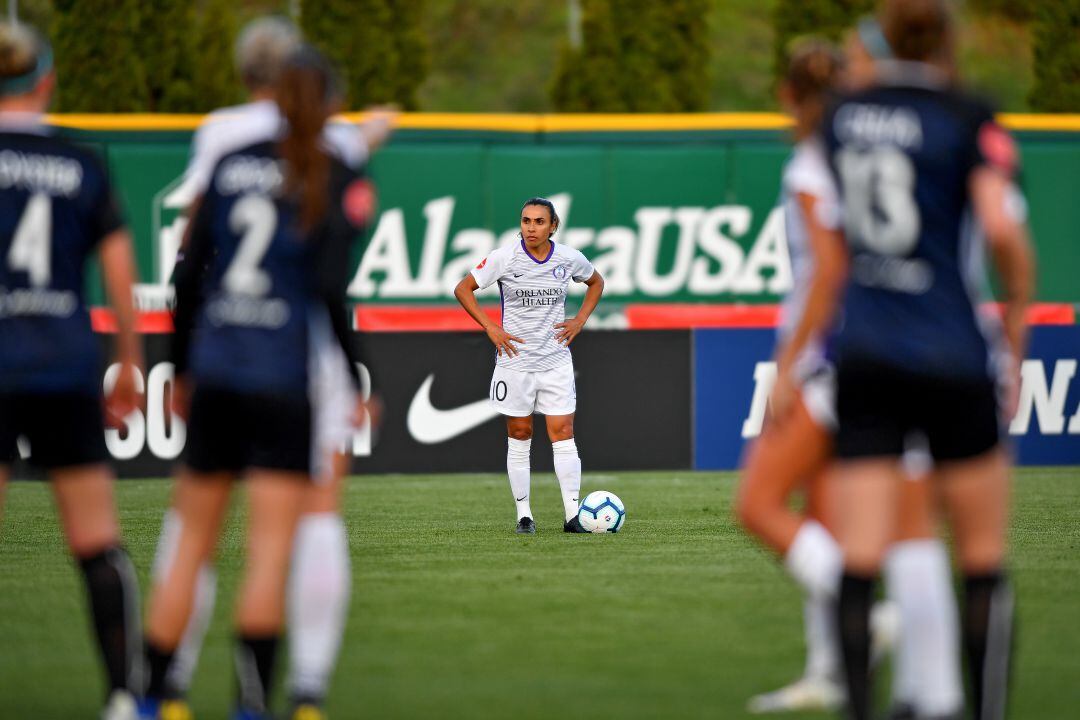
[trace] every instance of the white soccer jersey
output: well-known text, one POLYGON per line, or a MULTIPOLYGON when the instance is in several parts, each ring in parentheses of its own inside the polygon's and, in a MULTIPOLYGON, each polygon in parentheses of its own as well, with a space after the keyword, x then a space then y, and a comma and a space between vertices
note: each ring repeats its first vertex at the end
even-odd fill
MULTIPOLYGON (((281 130, 283 121, 277 104, 271 100, 262 100, 216 110, 208 115, 195 134, 192 144, 192 154, 181 185, 169 195, 168 204, 173 207, 187 207, 204 192, 210 181, 214 169, 222 157, 243 147, 276 138, 281 130)), ((351 168, 359 168, 368 160, 368 148, 356 124, 341 122, 330 122, 324 128, 323 137, 324 147, 351 168)))
POLYGON ((820 142, 816 140, 804 140, 795 146, 792 156, 784 167, 782 178, 782 200, 787 244, 793 272, 793 287, 783 302, 778 332, 780 339, 786 339, 795 328, 803 314, 815 263, 810 251, 808 233, 797 195, 801 193, 812 195, 817 201, 815 207, 818 222, 827 229, 839 228, 839 203, 835 184, 828 168, 820 142))
POLYGON ((529 254, 521 239, 492 251, 471 273, 481 289, 498 282, 502 298, 503 328, 511 335, 521 338, 524 342, 515 344, 520 354, 512 357, 500 355, 496 364, 506 368, 524 372, 548 370, 572 362, 569 348, 555 340, 556 324, 565 321, 565 301, 570 281, 583 282, 593 276, 594 268, 581 252, 553 241, 547 258, 541 261, 529 254))

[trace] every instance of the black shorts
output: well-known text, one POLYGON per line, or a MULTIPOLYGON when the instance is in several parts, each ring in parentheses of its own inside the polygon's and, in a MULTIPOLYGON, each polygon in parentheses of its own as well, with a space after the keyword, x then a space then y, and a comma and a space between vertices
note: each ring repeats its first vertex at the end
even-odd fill
POLYGON ((31 453, 29 461, 33 465, 50 469, 105 463, 109 458, 105 443, 102 399, 98 395, 73 392, 52 393, 0 393, 0 466, 12 464, 18 456, 17 443, 18 436, 25 436, 30 444, 31 453))
POLYGON ((1000 443, 1002 429, 1000 424, 996 388, 990 380, 963 380, 928 377, 883 364, 848 362, 837 367, 837 404, 838 426, 835 443, 836 457, 844 459, 903 455, 908 436, 921 433, 928 443, 931 456, 938 461, 964 460, 986 453, 1000 443))
POLYGON ((196 386, 192 397, 185 452, 185 463, 194 471, 204 473, 228 471, 238 473, 247 468, 260 468, 310 474, 312 458, 312 422, 310 402, 305 398, 245 393, 217 388, 196 386))

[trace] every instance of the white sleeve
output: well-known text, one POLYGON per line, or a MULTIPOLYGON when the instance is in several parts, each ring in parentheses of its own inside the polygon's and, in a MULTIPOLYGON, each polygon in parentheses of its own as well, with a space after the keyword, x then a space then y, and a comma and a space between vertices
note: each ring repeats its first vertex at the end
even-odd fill
POLYGON ((838 229, 841 221, 839 200, 836 185, 819 143, 804 142, 798 148, 790 163, 785 168, 783 181, 789 193, 794 196, 801 193, 813 196, 816 200, 816 220, 828 229, 838 229))
POLYGON ((354 170, 362 169, 369 159, 369 151, 362 132, 356 124, 342 122, 329 122, 324 129, 324 140, 331 151, 335 153, 342 162, 354 170))
POLYGON ((513 251, 513 247, 500 247, 493 251, 478 264, 471 272, 478 285, 479 289, 484 289, 490 286, 500 279, 506 272, 509 266, 513 251))
POLYGON ((169 208, 178 208, 186 210, 199 197, 204 194, 209 185, 213 171, 221 154, 214 149, 217 144, 211 123, 204 122, 197 130, 192 140, 191 155, 180 185, 171 191, 164 200, 164 205, 169 208))
POLYGON ((571 263, 571 276, 574 281, 579 282, 584 282, 594 275, 595 269, 589 260, 579 251, 574 249, 571 263))

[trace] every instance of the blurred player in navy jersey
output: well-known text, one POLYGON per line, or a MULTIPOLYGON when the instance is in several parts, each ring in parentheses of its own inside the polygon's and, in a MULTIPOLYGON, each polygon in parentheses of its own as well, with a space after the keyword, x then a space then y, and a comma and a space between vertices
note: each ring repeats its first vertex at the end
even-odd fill
MULTIPOLYGON (((298 526, 287 602, 290 659, 287 683, 294 705, 314 714, 322 704, 344 631, 351 584, 347 534, 340 515, 340 493, 351 455, 344 451, 351 441, 355 424, 366 420, 367 404, 354 393, 347 362, 326 326, 315 327, 309 338, 313 345, 311 387, 316 435, 316 480, 306 491, 303 515, 298 526)), ((254 20, 241 31, 236 44, 236 69, 250 92, 250 102, 212 112, 194 135, 191 160, 180 185, 170 196, 169 203, 197 208, 216 164, 226 154, 260 139, 272 139, 282 126, 281 112, 274 100, 281 64, 301 41, 299 30, 286 19, 273 16, 254 20)), ((212 613, 216 590, 216 574, 209 562, 200 571, 191 620, 171 666, 167 693, 177 702, 186 694, 212 613)), ((371 152, 388 138, 393 113, 379 109, 362 125, 331 121, 323 127, 322 146, 351 168, 363 170, 371 152)), ((157 577, 166 571, 180 529, 175 511, 167 511, 155 563, 157 577)))
POLYGON ((899 459, 914 436, 925 441, 934 462, 933 479, 951 525, 964 584, 963 631, 976 719, 1004 716, 1010 654, 1013 600, 1004 569, 1010 463, 1002 442, 1003 419, 1013 411, 1018 367, 1026 345, 1025 309, 1033 290, 1033 262, 1024 222, 1023 202, 1011 182, 1018 165, 1015 145, 986 106, 955 89, 953 23, 944 0, 887 0, 879 13, 879 41, 893 59, 878 62, 876 85, 841 99, 824 117, 822 131, 827 157, 840 189, 846 248, 835 243, 818 259, 847 281, 818 289, 816 301, 836 310, 839 323, 834 345, 838 386, 837 476, 838 538, 845 553, 838 616, 852 718, 870 716, 869 636, 868 620, 873 584, 894 531, 895 507, 904 478, 899 459), (983 245, 990 249, 1005 295, 1004 324, 981 315, 977 306, 984 284, 983 245), (998 404, 998 380, 1007 376, 1004 414, 998 404))
POLYGON ((277 646, 284 626, 286 586, 294 535, 313 474, 317 442, 310 390, 314 334, 332 332, 357 391, 358 379, 344 304, 350 248, 372 209, 369 183, 323 147, 324 123, 340 103, 340 88, 325 58, 307 45, 298 47, 281 68, 276 98, 285 122, 279 134, 226 155, 216 166, 199 206, 176 279, 177 301, 173 359, 177 369, 177 402, 190 397, 188 443, 173 502, 178 529, 166 567, 155 584, 146 628, 150 678, 144 717, 170 717, 169 669, 190 617, 199 572, 213 552, 233 481, 241 475, 247 480, 250 507, 246 564, 236 610, 237 718, 267 718, 277 646))
POLYGON ((135 694, 141 687, 141 667, 138 588, 133 568, 121 540, 104 437, 100 358, 84 297, 85 264, 97 252, 117 321, 115 381, 107 406, 117 420, 135 408, 136 376, 143 357, 134 328, 132 289, 135 274, 131 240, 120 216, 105 167, 92 153, 55 137, 41 122, 56 83, 50 46, 26 26, 0 25, 0 496, 17 454, 16 439, 24 434, 30 442, 31 462, 47 471, 69 548, 82 570, 100 650, 107 671, 110 693, 102 717, 108 720, 135 718, 135 694))
MULTIPOLYGON (((841 552, 831 534, 835 520, 828 469, 836 425, 834 369, 827 350, 829 339, 817 335, 826 308, 812 286, 836 284, 837 278, 815 259, 841 240, 836 190, 817 132, 828 95, 842 88, 853 90, 873 83, 876 39, 853 31, 846 40, 842 72, 836 52, 818 39, 799 40, 792 49, 788 74, 780 90, 782 103, 795 119, 796 147, 783 175, 783 199, 788 243, 795 271, 794 288, 785 301, 776 352, 778 371, 766 427, 750 449, 738 494, 737 513, 746 527, 784 557, 785 566, 806 592, 804 607, 807 659, 803 677, 779 690, 750 698, 749 710, 760 713, 840 707, 845 697, 834 606, 842 567, 841 552), (803 516, 788 509, 788 496, 801 484, 808 498, 803 516)), ((936 516, 926 475, 926 454, 913 447, 905 453, 906 477, 897 506, 896 534, 885 561, 890 602, 877 603, 872 614, 873 645, 878 654, 895 640, 897 619, 904 630, 896 647, 892 689, 896 707, 955 708, 962 700, 957 643, 957 622, 947 550, 936 534, 936 516)))
POLYGON ((539 196, 526 201, 521 210, 519 240, 494 250, 456 286, 455 296, 497 348, 496 365, 490 385, 490 405, 505 416, 508 439, 507 468, 517 516, 516 533, 533 535, 536 529, 530 502, 530 457, 534 412, 544 414, 564 506, 564 532, 585 533, 577 517, 581 478, 581 462, 574 437, 576 389, 570 346, 599 302, 605 285, 602 277, 580 251, 552 240, 560 224, 553 203, 539 196), (493 323, 481 310, 474 292, 497 283, 500 289, 503 309, 502 324, 493 323), (577 316, 565 318, 566 292, 571 281, 584 283, 588 288, 577 316))

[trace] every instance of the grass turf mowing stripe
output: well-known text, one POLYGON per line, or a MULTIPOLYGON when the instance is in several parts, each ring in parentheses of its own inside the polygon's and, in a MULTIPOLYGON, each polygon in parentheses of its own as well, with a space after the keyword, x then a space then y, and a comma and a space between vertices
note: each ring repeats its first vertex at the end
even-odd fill
MULTIPOLYGON (((602 714, 617 717, 741 717, 747 697, 791 680, 803 669, 800 596, 775 563, 735 527, 731 517, 732 473, 678 473, 585 474, 582 492, 609 488, 627 502, 627 526, 615 536, 574 536, 561 533, 562 509, 555 478, 539 473, 533 479, 533 503, 540 534, 528 537, 513 535, 513 506, 504 477, 493 475, 353 477, 346 490, 345 507, 354 571, 354 589, 347 635, 329 701, 330 717, 550 718, 564 714, 602 714)), ((0 544, 0 705, 4 716, 91 717, 102 699, 102 676, 91 640, 79 576, 65 553, 46 486, 36 482, 10 485, 0 544)), ((1068 717, 1080 701, 1073 650, 1080 642, 1075 616, 1080 580, 1080 469, 1018 470, 1013 518, 1013 555, 1020 615, 1012 718, 1068 717)), ((220 717, 232 699, 230 616, 242 553, 243 513, 237 503, 220 546, 220 596, 191 697, 196 716, 220 717)), ((118 492, 125 535, 144 588, 170 486, 165 481, 121 481, 118 492)))

